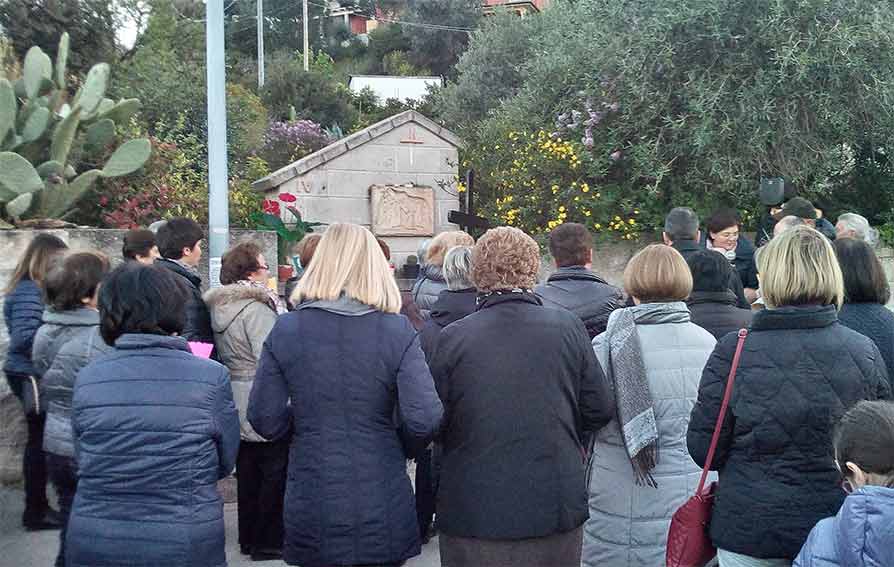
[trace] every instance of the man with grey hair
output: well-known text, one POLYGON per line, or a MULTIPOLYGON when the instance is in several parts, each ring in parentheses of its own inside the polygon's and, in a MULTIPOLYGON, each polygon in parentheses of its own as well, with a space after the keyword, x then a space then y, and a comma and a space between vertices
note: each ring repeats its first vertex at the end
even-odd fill
POLYGON ((779 220, 774 227, 773 232, 773 236, 774 238, 786 231, 797 226, 804 225, 807 223, 801 218, 794 215, 789 215, 779 220))
MULTIPOLYGON (((443 328, 474 312, 477 307, 477 291, 471 281, 472 263, 472 248, 468 246, 456 246, 448 250, 445 256, 442 271, 448 288, 441 292, 432 307, 431 315, 419 333, 420 345, 429 363, 437 347, 439 337, 443 328)), ((438 468, 438 449, 436 445, 434 452, 429 450, 418 456, 415 483, 416 507, 420 533, 424 542, 428 542, 435 512, 436 480, 438 468)))
POLYGON ((838 217, 836 227, 836 238, 852 238, 861 240, 874 247, 878 241, 878 232, 870 226, 869 221, 864 217, 855 213, 844 213, 838 217))
MULTIPOLYGON (((689 257, 705 248, 700 242, 701 232, 699 228, 700 221, 698 216, 692 209, 685 207, 676 207, 666 216, 663 237, 664 243, 676 249, 688 263, 689 257)), ((732 269, 728 288, 736 295, 738 307, 746 309, 750 308, 750 303, 745 296, 743 284, 736 271, 732 269)))

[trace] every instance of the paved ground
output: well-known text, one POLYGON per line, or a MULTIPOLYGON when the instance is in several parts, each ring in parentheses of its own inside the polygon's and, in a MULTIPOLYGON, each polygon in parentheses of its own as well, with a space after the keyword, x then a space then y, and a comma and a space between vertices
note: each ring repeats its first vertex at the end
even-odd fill
MULTIPOLYGON (((23 506, 23 493, 20 489, 0 488, 0 567, 49 567, 53 565, 58 547, 58 531, 29 533, 21 529, 20 518, 23 506)), ((227 554, 229 567, 266 566, 284 566, 284 562, 252 562, 244 556, 240 555, 236 541, 236 511, 235 504, 225 504, 227 554)), ((440 560, 436 538, 423 548, 422 555, 409 561, 406 567, 440 567, 440 560)))

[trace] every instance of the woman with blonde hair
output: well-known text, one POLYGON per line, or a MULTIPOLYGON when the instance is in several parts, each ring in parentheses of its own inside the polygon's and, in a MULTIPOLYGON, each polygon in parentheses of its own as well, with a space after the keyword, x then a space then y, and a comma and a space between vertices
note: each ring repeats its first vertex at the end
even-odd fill
POLYGON ((442 564, 446 567, 493 565, 571 567, 580 565, 581 527, 587 517, 583 436, 604 426, 612 419, 612 402, 582 320, 568 310, 544 307, 533 290, 540 264, 539 246, 518 228, 502 227, 489 230, 473 248, 471 278, 479 293, 477 310, 441 330, 431 366, 446 413, 440 440, 443 450, 437 514, 442 564))
POLYGON ((296 310, 279 318, 265 342, 248 405, 248 420, 257 433, 268 440, 290 438, 291 450, 284 508, 285 534, 283 557, 289 565, 398 565, 421 552, 412 487, 406 472, 407 454, 426 446, 441 423, 442 409, 414 328, 400 314, 400 292, 377 241, 367 229, 351 224, 333 224, 327 229, 293 296, 296 310))
POLYGON ((450 249, 457 246, 470 246, 474 245, 474 239, 464 231, 449 231, 438 234, 429 244, 419 278, 413 286, 413 300, 425 318, 429 316, 433 305, 438 299, 440 293, 448 288, 443 272, 444 258, 450 249))
POLYGON ((593 347, 613 389, 617 412, 610 424, 595 435, 590 453, 589 492, 589 518, 585 526, 582 560, 584 566, 637 567, 656 567, 664 565, 667 534, 673 512, 695 491, 701 471, 687 452, 686 431, 690 412, 696 400, 701 372, 715 345, 715 339, 710 333, 692 322, 686 300, 693 287, 692 274, 682 255, 670 246, 657 244, 646 247, 631 259, 624 272, 624 288, 636 305, 611 312, 605 332, 594 338, 593 347))
MULTIPOLYGON (((730 403, 721 430, 712 466, 720 474, 710 531, 722 567, 770 567, 791 565, 814 525, 822 518, 835 514, 844 500, 830 442, 833 425, 849 407, 862 400, 888 399, 891 395, 884 360, 873 341, 839 323, 837 314, 845 295, 842 273, 831 244, 822 234, 806 226, 797 226, 772 239, 757 258, 765 309, 756 313, 740 359, 730 403)), ((705 462, 724 393, 737 338, 733 333, 721 339, 703 371, 697 403, 691 414, 687 441, 690 454, 700 466, 705 462)))

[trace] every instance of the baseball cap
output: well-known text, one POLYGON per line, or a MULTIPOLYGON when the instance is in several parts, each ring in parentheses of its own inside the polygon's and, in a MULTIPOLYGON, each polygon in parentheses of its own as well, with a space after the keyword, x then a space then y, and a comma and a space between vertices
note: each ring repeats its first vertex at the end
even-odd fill
POLYGON ((776 220, 780 220, 787 216, 794 216, 799 218, 817 220, 817 211, 811 202, 802 197, 793 197, 785 203, 781 210, 772 216, 776 220))

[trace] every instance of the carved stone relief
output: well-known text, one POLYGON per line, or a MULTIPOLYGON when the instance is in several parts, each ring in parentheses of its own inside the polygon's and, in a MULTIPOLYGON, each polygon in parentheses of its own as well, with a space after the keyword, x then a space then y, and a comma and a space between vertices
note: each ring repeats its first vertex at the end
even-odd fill
POLYGON ((372 213, 372 232, 379 236, 434 236, 434 193, 431 187, 383 185, 374 185, 370 188, 372 213))

